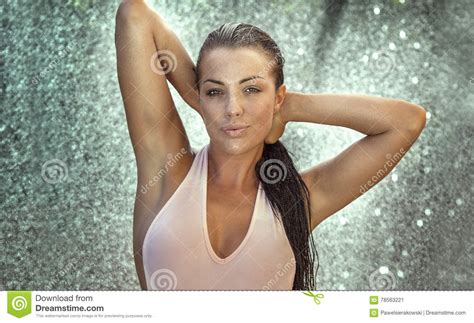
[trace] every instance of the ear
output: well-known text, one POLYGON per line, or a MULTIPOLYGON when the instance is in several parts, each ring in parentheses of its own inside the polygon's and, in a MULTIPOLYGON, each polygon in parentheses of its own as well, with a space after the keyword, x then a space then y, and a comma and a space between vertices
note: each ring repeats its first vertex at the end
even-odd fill
POLYGON ((278 89, 276 92, 275 98, 275 102, 274 113, 276 113, 280 111, 282 105, 286 95, 287 90, 285 84, 282 84, 278 89))

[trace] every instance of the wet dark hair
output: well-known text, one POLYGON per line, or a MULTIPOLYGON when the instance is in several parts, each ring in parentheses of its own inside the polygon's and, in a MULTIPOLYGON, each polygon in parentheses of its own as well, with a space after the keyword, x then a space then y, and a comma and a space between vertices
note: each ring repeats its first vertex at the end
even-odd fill
MULTIPOLYGON (((295 257, 296 266, 293 290, 316 290, 316 280, 314 270, 314 259, 311 248, 317 253, 311 231, 310 206, 309 191, 297 170, 284 145, 279 140, 273 144, 264 144, 262 157, 255 166, 257 177, 260 181, 277 219, 282 222, 295 257), (276 170, 277 179, 272 178, 276 170)), ((226 23, 210 33, 201 47, 196 65, 196 71, 198 83, 197 88, 199 89, 199 78, 200 66, 203 56, 214 48, 239 48, 244 47, 257 49, 271 58, 271 70, 275 77, 275 92, 284 83, 283 67, 285 61, 279 48, 273 39, 265 32, 254 25, 242 23, 226 23)))

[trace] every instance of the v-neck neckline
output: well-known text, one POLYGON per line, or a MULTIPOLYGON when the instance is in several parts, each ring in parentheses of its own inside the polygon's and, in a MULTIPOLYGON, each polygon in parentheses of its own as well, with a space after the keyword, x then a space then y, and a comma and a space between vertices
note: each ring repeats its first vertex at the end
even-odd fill
POLYGON ((231 254, 224 258, 217 255, 212 246, 209 236, 207 222, 207 194, 208 172, 208 153, 209 143, 205 150, 204 174, 202 182, 202 189, 204 197, 202 214, 203 218, 203 229, 206 247, 212 259, 216 262, 220 264, 224 264, 229 262, 237 256, 242 250, 246 244, 250 237, 257 217, 256 213, 257 207, 260 197, 261 185, 261 181, 259 183, 256 196, 249 227, 243 239, 239 245, 231 254))

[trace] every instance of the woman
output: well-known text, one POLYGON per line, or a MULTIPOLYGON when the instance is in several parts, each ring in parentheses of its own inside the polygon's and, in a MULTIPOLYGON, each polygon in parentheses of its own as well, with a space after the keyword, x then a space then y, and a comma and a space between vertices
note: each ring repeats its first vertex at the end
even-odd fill
POLYGON ((399 99, 343 94, 308 94, 286 91, 283 75, 284 60, 278 47, 270 36, 255 26, 244 24, 225 24, 209 34, 202 47, 195 65, 179 40, 160 15, 141 0, 128 0, 121 3, 116 14, 116 42, 118 75, 130 134, 137 163, 138 181, 134 214, 133 239, 135 264, 142 289, 215 290, 259 290, 278 289, 316 290, 315 283, 312 231, 324 220, 364 193, 389 173, 419 136, 425 124, 425 110, 419 106, 399 99), (289 121, 308 122, 347 127, 367 135, 336 156, 299 174, 285 148, 279 140, 289 121), (192 148, 169 91, 167 79, 182 97, 203 119, 211 142, 198 151, 192 148))

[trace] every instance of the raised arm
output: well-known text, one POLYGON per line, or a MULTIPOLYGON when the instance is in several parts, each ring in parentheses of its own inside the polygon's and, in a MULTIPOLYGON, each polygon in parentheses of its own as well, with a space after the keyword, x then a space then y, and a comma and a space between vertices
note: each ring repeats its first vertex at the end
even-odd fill
POLYGON ((403 100, 363 95, 320 93, 316 94, 288 93, 282 111, 282 119, 284 123, 291 121, 308 122, 346 127, 358 131, 367 135, 350 146, 334 157, 302 172, 302 177, 310 190, 311 208, 311 230, 328 217, 341 209, 367 191, 383 179, 399 162, 414 143, 424 128, 426 119, 426 113, 423 107, 403 100))
MULTIPOLYGON (((135 202, 133 228, 133 246, 135 262, 141 287, 146 289, 141 252, 146 225, 149 219, 155 216, 157 200, 163 192, 163 182, 175 176, 180 168, 176 166, 171 168, 156 185, 151 186, 145 194, 140 192, 141 184, 149 182, 160 169, 164 169, 170 153, 174 156, 181 153, 183 148, 188 152, 192 152, 189 141, 169 90, 167 79, 172 83, 187 103, 199 113, 198 96, 193 87, 195 83, 194 64, 177 37, 166 24, 161 16, 143 1, 137 0, 121 1, 116 14, 116 29, 115 38, 118 78, 126 115, 128 127, 137 163, 137 197, 135 202), (167 56, 173 66, 163 66, 163 70, 159 69, 160 64, 155 60, 162 54, 167 56)), ((190 158, 190 153, 181 158, 190 158)))

